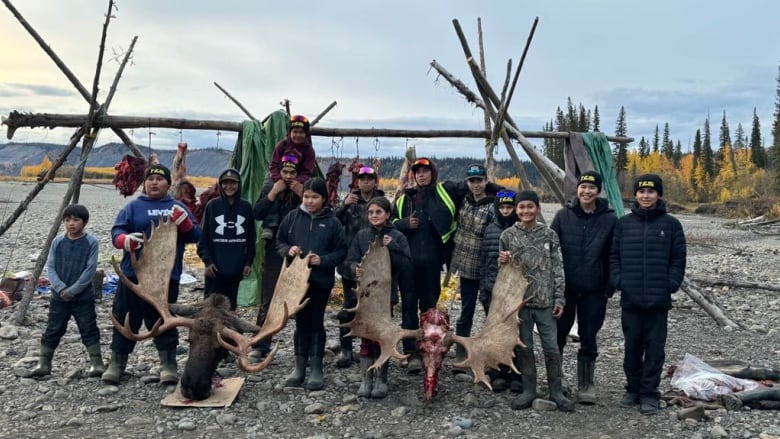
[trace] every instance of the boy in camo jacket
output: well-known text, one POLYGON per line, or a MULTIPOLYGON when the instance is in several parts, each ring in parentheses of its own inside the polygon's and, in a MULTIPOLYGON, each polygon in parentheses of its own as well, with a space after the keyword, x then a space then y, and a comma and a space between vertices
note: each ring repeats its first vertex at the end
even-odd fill
POLYGON ((521 326, 520 331, 520 339, 526 347, 517 349, 523 385, 523 392, 511 401, 511 407, 516 410, 529 408, 536 397, 537 374, 533 343, 533 328, 535 323, 541 340, 546 366, 550 397, 562 411, 574 411, 574 404, 562 393, 562 358, 557 345, 557 326, 555 320, 561 317, 565 303, 564 292, 564 276, 562 256, 558 236, 553 230, 537 221, 540 208, 538 195, 532 191, 522 191, 517 194, 515 201, 515 211, 518 217, 518 222, 503 231, 499 241, 499 264, 512 262, 521 264, 524 275, 529 282, 525 295, 528 302, 520 311, 521 326))

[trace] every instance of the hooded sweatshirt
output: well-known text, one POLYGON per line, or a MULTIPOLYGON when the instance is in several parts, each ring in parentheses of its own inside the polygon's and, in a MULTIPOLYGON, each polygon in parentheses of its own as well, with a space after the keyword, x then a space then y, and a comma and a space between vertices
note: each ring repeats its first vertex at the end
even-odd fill
POLYGON ((288 132, 287 136, 277 143, 273 151, 269 170, 272 181, 277 182, 281 177, 280 170, 282 159, 285 155, 292 155, 298 157, 299 161, 297 168, 297 175, 295 179, 302 184, 313 176, 316 163, 316 158, 310 135, 306 135, 306 141, 301 144, 297 144, 293 143, 288 132))
MULTIPOLYGON (((202 226, 203 232, 198 244, 198 254, 206 266, 215 264, 219 273, 227 275, 237 275, 243 272, 244 266, 251 266, 255 257, 256 229, 251 205, 241 198, 241 185, 239 181, 237 193, 230 199, 223 193, 221 183, 219 187, 220 197, 210 200, 205 209, 202 226)), ((229 170, 238 173, 235 169, 227 169, 220 174, 220 180, 229 170)))

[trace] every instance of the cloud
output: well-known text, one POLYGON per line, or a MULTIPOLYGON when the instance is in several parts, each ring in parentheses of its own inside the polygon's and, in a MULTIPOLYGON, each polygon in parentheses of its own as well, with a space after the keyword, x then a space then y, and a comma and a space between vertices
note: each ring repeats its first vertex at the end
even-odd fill
POLYGON ((0 82, 0 97, 6 97, 13 98, 34 96, 49 97, 68 97, 77 96, 77 92, 72 88, 66 88, 54 86, 38 84, 18 83, 15 82, 5 83, 0 82))

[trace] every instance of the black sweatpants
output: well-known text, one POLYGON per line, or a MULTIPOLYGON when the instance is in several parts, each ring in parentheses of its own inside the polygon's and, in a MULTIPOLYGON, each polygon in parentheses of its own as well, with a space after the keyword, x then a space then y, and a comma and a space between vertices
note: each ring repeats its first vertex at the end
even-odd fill
POLYGON ((668 309, 646 309, 622 308, 621 320, 625 343, 624 361, 623 366, 626 377, 626 392, 637 394, 642 398, 651 398, 656 400, 660 398, 659 386, 665 357, 665 346, 667 335, 667 327, 668 309))
MULTIPOLYGON (((160 316, 155 309, 120 282, 115 295, 111 311, 121 324, 125 322, 125 315, 130 314, 130 328, 136 334, 144 322, 147 329, 151 329, 160 316)), ((174 328, 154 337, 154 344, 158 351, 171 350, 178 346, 178 330, 174 328)), ((111 350, 119 354, 130 354, 134 349, 136 342, 126 338, 114 327, 112 335, 111 350)), ((168 303, 176 303, 179 290, 179 281, 170 279, 168 286, 168 303)), ((137 279, 130 277, 131 282, 138 283, 137 279)))

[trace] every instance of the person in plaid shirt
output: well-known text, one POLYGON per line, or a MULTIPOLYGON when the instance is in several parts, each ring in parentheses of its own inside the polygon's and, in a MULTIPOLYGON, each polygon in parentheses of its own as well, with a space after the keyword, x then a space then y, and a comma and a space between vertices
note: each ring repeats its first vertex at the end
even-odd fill
MULTIPOLYGON (((451 267, 451 272, 458 272, 460 279, 461 312, 456 324, 456 335, 470 337, 479 289, 480 275, 480 255, 486 227, 495 219, 495 210, 493 205, 494 197, 486 193, 487 178, 484 166, 477 164, 470 164, 466 171, 466 183, 469 190, 462 202, 458 211, 458 227, 454 236, 454 248, 451 267)), ((465 350, 460 344, 456 344, 456 353, 455 362, 463 361, 466 357, 465 350)), ((454 368, 453 373, 465 373, 466 369, 454 368)))

